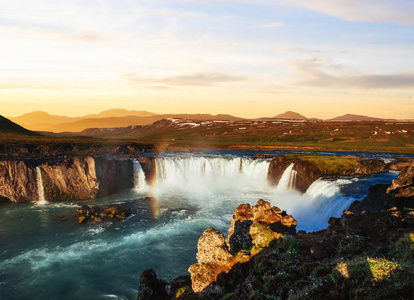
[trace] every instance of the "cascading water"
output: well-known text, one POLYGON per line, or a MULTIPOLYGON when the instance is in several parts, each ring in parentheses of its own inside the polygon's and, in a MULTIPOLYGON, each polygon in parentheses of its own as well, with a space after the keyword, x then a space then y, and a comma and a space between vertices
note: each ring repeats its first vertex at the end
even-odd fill
POLYGON ((292 190, 296 182, 297 172, 298 171, 293 170, 294 164, 295 163, 291 163, 286 169, 282 175, 277 188, 281 191, 290 190, 292 190))
POLYGON ((217 158, 195 157, 187 157, 183 158, 179 157, 165 157, 156 159, 157 179, 157 185, 160 189, 167 188, 181 189, 193 193, 223 190, 233 190, 260 189, 268 189, 267 174, 270 161, 264 160, 256 160, 238 157, 228 158, 219 157, 217 158))
POLYGON ((135 191, 139 192, 140 191, 145 191, 146 187, 147 187, 145 174, 140 163, 138 161, 134 160, 133 159, 134 175, 134 187, 135 191))
POLYGON ((43 204, 47 203, 46 199, 45 199, 43 183, 42 177, 41 168, 42 167, 38 166, 36 168, 36 180, 37 184, 38 204, 43 204))

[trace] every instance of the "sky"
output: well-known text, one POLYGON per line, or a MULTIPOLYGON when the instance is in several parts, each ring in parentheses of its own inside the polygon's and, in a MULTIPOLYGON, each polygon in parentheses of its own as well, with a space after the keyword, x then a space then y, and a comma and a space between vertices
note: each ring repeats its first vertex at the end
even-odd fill
POLYGON ((123 0, 0 0, 0 114, 11 117, 39 110, 58 115, 80 116, 114 108, 150 111, 156 113, 225 113, 247 118, 270 117, 289 110, 298 112, 308 117, 331 118, 348 113, 387 118, 414 119, 414 1, 408 0, 123 0))

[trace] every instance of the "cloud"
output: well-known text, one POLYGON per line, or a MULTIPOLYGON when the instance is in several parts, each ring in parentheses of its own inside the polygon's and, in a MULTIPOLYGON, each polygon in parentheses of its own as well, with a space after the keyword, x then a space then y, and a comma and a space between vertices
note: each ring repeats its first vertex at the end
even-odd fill
POLYGON ((53 41, 60 40, 72 41, 77 42, 99 42, 107 40, 107 38, 100 34, 93 32, 78 30, 71 31, 59 29, 51 29, 40 27, 13 26, 0 26, 0 33, 14 37, 19 37, 25 39, 53 41))
POLYGON ((414 88, 414 73, 375 74, 353 74, 348 71, 345 66, 338 64, 334 64, 327 60, 321 60, 315 59, 308 61, 300 61, 292 64, 293 68, 305 75, 308 79, 304 80, 299 84, 309 86, 338 89, 345 88, 370 89, 399 89, 414 88))
POLYGON ((268 28, 273 28, 284 27, 284 22, 275 22, 277 23, 264 24, 259 26, 259 27, 268 28))
POLYGON ((305 7, 309 9, 323 13, 346 20, 351 21, 381 22, 402 24, 409 25, 414 25, 414 1, 408 0, 338 0, 333 1, 319 0, 287 0, 290 2, 305 7))
POLYGON ((135 83, 140 84, 156 84, 178 86, 209 86, 220 83, 234 82, 239 81, 245 80, 245 78, 238 76, 231 75, 223 73, 215 72, 200 72, 197 73, 167 77, 160 79, 152 79, 140 77, 136 73, 125 74, 123 77, 128 80, 135 83))

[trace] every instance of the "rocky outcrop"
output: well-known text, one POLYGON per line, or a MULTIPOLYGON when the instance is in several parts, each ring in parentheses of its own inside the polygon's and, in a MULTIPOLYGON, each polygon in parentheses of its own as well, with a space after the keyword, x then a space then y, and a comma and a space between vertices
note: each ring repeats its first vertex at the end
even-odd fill
POLYGON ((143 272, 140 277, 139 282, 140 288, 138 294, 137 300, 162 300, 167 299, 166 284, 167 284, 164 280, 158 279, 156 273, 152 268, 143 272))
POLYGON ((388 187, 389 189, 390 184, 378 184, 369 188, 369 194, 361 201, 354 201, 351 205, 348 210, 353 212, 354 214, 359 215, 363 212, 375 212, 383 210, 384 206, 388 199, 387 192, 388 187))
POLYGON ((38 200, 37 189, 37 182, 36 173, 34 168, 27 165, 21 161, 0 161, 0 198, 2 198, 4 202, 8 201, 15 202, 20 202, 33 201, 38 200))
POLYGON ((250 250, 252 246, 264 246, 273 238, 278 236, 272 233, 285 234, 295 234, 297 222, 292 216, 286 214, 276 207, 271 207, 270 203, 261 199, 252 207, 248 204, 243 204, 238 207, 233 215, 231 224, 229 229, 229 233, 226 241, 229 247, 230 252, 234 254, 242 250, 250 250))
POLYGON ((193 292, 201 293, 214 298, 221 291, 213 284, 221 273, 226 273, 240 260, 248 260, 269 244, 273 239, 278 238, 287 233, 295 235, 297 222, 290 216, 282 212, 278 207, 271 207, 269 202, 260 199, 255 206, 252 207, 248 204, 243 204, 238 207, 233 215, 227 239, 225 240, 223 235, 212 228, 207 229, 202 235, 199 240, 197 257, 198 263, 190 266, 189 271, 191 275, 192 285, 193 292))
POLYGON ((211 228, 209 228, 203 233, 198 242, 197 250, 198 248, 197 257, 198 263, 191 265, 188 272, 191 274, 192 288, 195 292, 200 292, 216 280, 218 274, 222 272, 228 272, 233 264, 233 257, 227 248, 223 234, 211 228))
POLYGON ((399 209, 410 208, 414 208, 414 165, 410 165, 409 167, 404 167, 400 172, 397 180, 393 180, 391 185, 383 184, 375 185, 369 189, 369 194, 361 202, 355 201, 348 209, 357 215, 369 212, 378 212, 383 210, 387 210, 393 207, 397 207, 399 209))
POLYGON ((146 157, 140 157, 137 159, 141 165, 142 169, 143 170, 145 175, 146 181, 149 185, 153 185, 156 179, 156 162, 154 157, 144 156, 146 157))
MULTIPOLYGON (((99 196, 103 196, 116 193, 134 187, 133 162, 128 159, 118 159, 85 157, 85 158, 66 159, 59 162, 51 162, 45 163, 40 166, 41 179, 41 186, 43 186, 44 193, 46 201, 82 200, 93 199, 99 196)), ((34 165, 29 162, 19 161, 2 161, 0 164, 0 198, 7 199, 12 202, 26 202, 39 200, 39 189, 38 182, 40 179, 34 165)))
POLYGON ((152 270, 147 270, 141 275, 138 299, 143 299, 142 294, 152 295, 154 290, 161 291, 167 290, 167 299, 200 297, 204 299, 219 299, 225 290, 222 284, 217 284, 224 275, 238 268, 239 263, 248 261, 268 245, 273 240, 285 236, 280 232, 295 234, 297 222, 290 216, 276 207, 272 207, 269 202, 260 199, 253 208, 248 204, 242 204, 234 212, 228 238, 224 238, 223 234, 212 228, 205 229, 198 242, 197 263, 190 266, 189 271, 191 278, 191 283, 186 277, 182 277, 168 284, 159 282, 152 270), (272 230, 281 230, 278 233, 272 230), (142 278, 149 278, 144 281, 142 278), (148 288, 149 284, 153 288, 148 288))
MULTIPOLYGON (((173 280, 175 290, 185 291, 181 293, 168 293, 164 299, 231 299, 235 300, 244 299, 248 300, 259 299, 341 299, 411 299, 414 292, 414 271, 412 266, 414 262, 413 249, 414 211, 394 208, 386 211, 356 216, 351 212, 345 210, 341 218, 331 218, 327 229, 310 233, 300 232, 294 236, 287 236, 272 240, 267 247, 248 259, 239 261, 227 272, 220 273, 215 280, 201 292, 196 293, 188 289, 188 280, 179 281, 173 280)), ((168 287, 173 283, 160 286, 158 290, 163 291, 163 286, 168 287)), ((148 290, 147 285, 143 285, 143 290, 148 290)))
POLYGON ((120 221, 125 220, 131 213, 129 208, 123 208, 119 205, 111 205, 105 208, 94 206, 83 206, 76 210, 77 214, 81 216, 78 217, 78 223, 81 224, 85 223, 89 221, 100 222, 105 222, 120 221))
POLYGON ((412 157, 400 157, 393 161, 388 164, 389 165, 389 169, 392 170, 399 171, 406 167, 408 167, 414 164, 414 158, 412 157))
POLYGON ((318 179, 323 177, 344 176, 366 175, 379 173, 389 171, 387 166, 381 159, 367 159, 355 157, 320 156, 315 155, 283 155, 274 157, 269 166, 268 179, 272 184, 277 185, 286 169, 290 164, 294 164, 293 169, 296 173, 293 188, 303 193, 307 190, 312 183, 318 179))

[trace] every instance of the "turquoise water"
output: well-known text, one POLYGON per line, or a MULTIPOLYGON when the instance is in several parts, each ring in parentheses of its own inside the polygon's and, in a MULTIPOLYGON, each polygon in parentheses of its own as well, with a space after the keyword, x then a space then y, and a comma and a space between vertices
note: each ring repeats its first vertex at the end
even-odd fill
POLYGON ((0 299, 136 299, 140 273, 149 268, 154 268, 160 278, 170 280, 181 275, 187 275, 188 266, 196 262, 197 242, 202 232, 210 226, 226 234, 234 211, 240 203, 255 204, 260 197, 267 200, 294 216, 299 221, 298 229, 312 231, 326 228, 329 216, 338 216, 356 199, 362 199, 368 192, 368 187, 376 183, 389 183, 399 175, 395 172, 363 177, 318 180, 303 196, 285 187, 271 187, 265 182, 268 160, 254 160, 238 155, 187 155, 179 157, 170 156, 159 158, 157 185, 147 187, 138 166, 136 173, 137 186, 133 189, 117 195, 92 201, 81 201, 39 204, 29 203, 0 206, 0 299), (133 213, 127 220, 119 222, 77 224, 76 208, 82 205, 103 205, 121 203, 132 208, 133 213), (155 197, 157 203, 147 200, 147 196, 155 197), (64 221, 58 219, 59 215, 65 215, 64 221))

